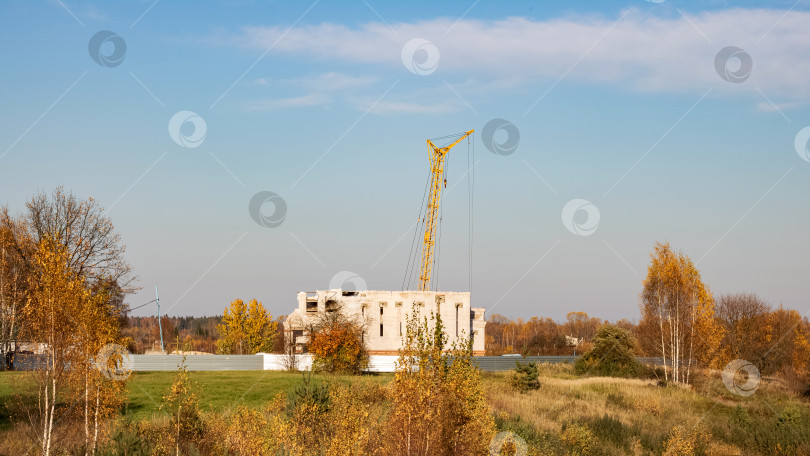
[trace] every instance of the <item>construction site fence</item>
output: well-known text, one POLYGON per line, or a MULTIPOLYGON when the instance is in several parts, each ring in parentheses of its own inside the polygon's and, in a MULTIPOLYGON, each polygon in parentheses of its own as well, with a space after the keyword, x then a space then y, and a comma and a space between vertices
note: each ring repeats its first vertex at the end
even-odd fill
MULTIPOLYGON (((280 354, 262 354, 253 355, 130 355, 125 366, 136 372, 153 371, 176 371, 184 361, 187 371, 269 370, 311 370, 313 358, 311 354, 284 355, 280 354)), ((507 371, 515 368, 517 362, 526 363, 574 363, 578 356, 478 356, 473 358, 482 371, 507 371)), ((371 355, 366 372, 395 372, 398 355, 371 355)), ((18 354, 13 359, 13 370, 35 370, 37 366, 44 367, 44 355, 30 354, 18 354)), ((662 365, 661 358, 637 358, 641 363, 662 365)))

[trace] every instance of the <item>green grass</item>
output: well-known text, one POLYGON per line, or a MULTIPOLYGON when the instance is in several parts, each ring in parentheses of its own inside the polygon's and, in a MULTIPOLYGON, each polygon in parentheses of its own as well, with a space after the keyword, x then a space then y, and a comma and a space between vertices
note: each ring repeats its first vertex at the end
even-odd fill
MULTIPOLYGON (((199 403, 203 411, 222 411, 242 405, 254 408, 262 407, 279 392, 287 392, 300 382, 303 374, 297 373, 270 371, 207 371, 203 372, 190 372, 191 379, 199 384, 199 403)), ((134 372, 127 382, 128 394, 128 403, 123 413, 136 421, 161 415, 160 407, 162 398, 172 383, 176 372, 134 372)), ((28 379, 25 372, 0 372, 0 404, 6 404, 28 379)), ((325 381, 334 381, 349 382, 357 378, 367 378, 380 382, 389 382, 393 374, 382 374, 378 375, 365 375, 361 377, 337 377, 317 374, 315 378, 325 381)), ((10 425, 7 408, 0 406, 0 430, 8 429, 10 425)))
POLYGON ((19 390, 20 383, 25 380, 24 373, 20 372, 14 372, 2 371, 0 374, 0 431, 5 431, 11 427, 11 423, 7 404, 14 400, 14 396, 19 390))
MULTIPOLYGON (((265 371, 207 371, 205 372, 190 372, 191 379, 199 384, 199 402, 203 411, 220 411, 241 405, 252 407, 260 407, 272 399, 278 392, 287 391, 300 381, 302 374, 296 373, 265 371)), ((161 413, 159 409, 164 395, 172 383, 176 372, 139 372, 133 374, 128 381, 129 401, 124 412, 136 420, 145 419, 161 413)))

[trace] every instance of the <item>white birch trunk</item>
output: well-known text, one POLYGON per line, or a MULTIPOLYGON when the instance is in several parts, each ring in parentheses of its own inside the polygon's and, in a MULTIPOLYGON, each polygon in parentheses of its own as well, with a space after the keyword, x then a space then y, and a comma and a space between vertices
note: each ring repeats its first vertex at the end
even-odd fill
POLYGON ((97 442, 98 442, 99 424, 99 416, 100 394, 100 387, 97 386, 96 391, 95 411, 94 416, 94 433, 92 445, 92 455, 94 456, 96 452, 97 442))
POLYGON ((667 359, 663 325, 664 321, 662 302, 659 288, 658 296, 658 300, 659 314, 660 315, 659 322, 661 338, 662 361, 664 364, 665 381, 669 381, 669 378, 667 368, 667 359))

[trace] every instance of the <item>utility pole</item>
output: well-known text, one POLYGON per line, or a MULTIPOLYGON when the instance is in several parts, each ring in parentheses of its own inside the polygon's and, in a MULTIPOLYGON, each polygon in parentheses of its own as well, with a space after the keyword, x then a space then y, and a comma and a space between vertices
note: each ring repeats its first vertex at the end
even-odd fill
POLYGON ((162 329, 161 316, 160 307, 160 303, 158 293, 158 287, 156 283, 155 285, 155 290, 156 296, 155 301, 157 302, 158 314, 158 319, 160 336, 161 348, 161 352, 165 353, 162 329))

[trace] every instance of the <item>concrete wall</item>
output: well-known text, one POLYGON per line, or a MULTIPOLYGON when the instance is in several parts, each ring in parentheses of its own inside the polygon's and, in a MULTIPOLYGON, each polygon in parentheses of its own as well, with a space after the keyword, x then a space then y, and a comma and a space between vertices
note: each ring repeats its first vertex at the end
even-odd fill
MULTIPOLYGON (((186 366, 188 371, 264 370, 263 355, 188 355, 186 359, 186 366)), ((132 371, 176 371, 183 358, 183 355, 131 355, 133 363, 132 371)))
MULTIPOLYGON (((371 355, 369 358, 369 364, 366 372, 395 372, 395 364, 399 356, 391 355, 371 355)), ((264 359, 263 364, 265 370, 287 370, 290 359, 288 355, 272 354, 263 354, 264 359)), ((308 371, 311 370, 313 356, 310 354, 295 355, 295 362, 298 370, 308 371)))
MULTIPOLYGON (((258 354, 256 355, 196 355, 185 357, 188 371, 268 370, 287 370, 286 355, 274 354, 258 354)), ((514 369, 516 362, 559 363, 574 363, 578 357, 574 356, 532 356, 528 357, 494 356, 475 356, 475 360, 482 371, 504 371, 514 369)), ((176 371, 182 359, 180 355, 132 355, 133 371, 176 371)), ((398 356, 390 355, 371 355, 367 372, 394 372, 398 356)), ((33 370, 44 355, 29 354, 15 357, 14 370, 33 370)), ((311 370, 312 354, 296 355, 297 369, 305 371, 311 370)), ((662 358, 636 358, 644 364, 662 365, 662 358)))
POLYGON ((302 354, 294 355, 294 361, 292 361, 288 355, 276 354, 263 354, 263 366, 264 370, 275 370, 279 371, 288 370, 290 362, 294 362, 295 366, 298 370, 307 371, 311 370, 313 358, 312 354, 302 354))
MULTIPOLYGON (((524 363, 530 362, 545 363, 575 363, 577 356, 541 356, 527 357, 489 356, 478 356, 473 358, 482 371, 504 371, 514 369, 517 361, 524 363)), ((398 356, 392 355, 370 355, 367 372, 395 372, 398 356)), ((264 354, 264 370, 286 370, 286 365, 285 355, 271 354, 264 354)), ((300 370, 310 370, 312 363, 312 355, 311 354, 297 355, 300 370)))

